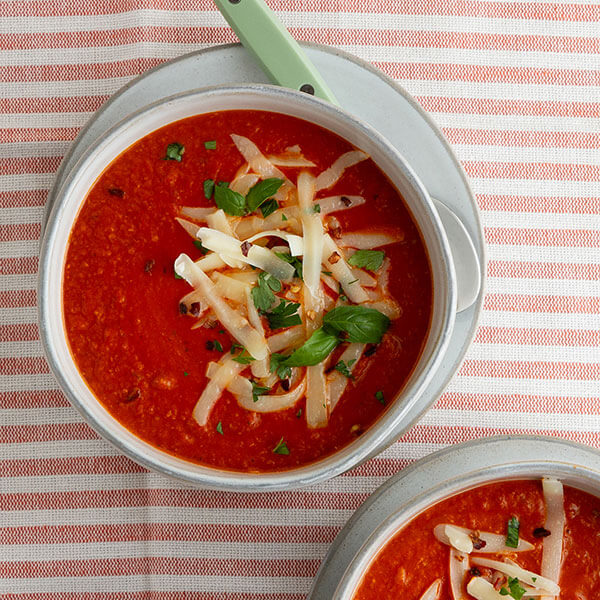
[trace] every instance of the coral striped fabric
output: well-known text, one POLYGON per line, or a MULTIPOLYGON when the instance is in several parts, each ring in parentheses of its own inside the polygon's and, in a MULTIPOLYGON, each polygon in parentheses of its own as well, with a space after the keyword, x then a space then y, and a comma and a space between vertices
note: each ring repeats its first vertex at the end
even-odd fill
POLYGON ((124 84, 142 71, 186 52, 236 40, 210 0, 92 0, 83 3, 58 0, 0 0, 0 509, 0 597, 38 600, 203 598, 271 600, 303 598, 326 550, 354 509, 384 480, 414 460, 449 444, 496 433, 519 432, 550 434, 600 447, 600 6, 596 1, 434 0, 268 0, 296 38, 337 46, 372 62, 406 88, 442 128, 466 170, 480 206, 489 251, 488 286, 479 332, 462 366, 445 393, 418 425, 385 453, 344 476, 307 490, 266 495, 239 495, 186 489, 131 462, 95 435, 60 393, 43 357, 36 322, 37 249, 42 213, 53 175, 74 137, 96 109, 124 84))

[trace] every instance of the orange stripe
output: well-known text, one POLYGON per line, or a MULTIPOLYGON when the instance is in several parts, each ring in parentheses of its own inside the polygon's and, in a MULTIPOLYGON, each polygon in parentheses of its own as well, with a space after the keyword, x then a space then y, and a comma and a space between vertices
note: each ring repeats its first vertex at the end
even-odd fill
POLYGON ((558 379, 595 381, 600 379, 600 363, 557 362, 541 361, 480 360, 470 359, 465 361, 458 372, 459 376, 489 377, 494 378, 527 379, 541 379, 554 380, 558 379))
POLYGON ((595 248, 600 247, 600 231, 590 230, 552 229, 539 229, 496 227, 484 227, 486 240, 490 244, 507 245, 546 246, 585 247, 595 248))
POLYGON ((36 374, 45 374, 50 372, 47 362, 43 357, 9 357, 0 359, 0 375, 36 374))
POLYGON ((474 342, 479 343, 506 343, 524 345, 539 346, 600 347, 600 330, 546 329, 542 329, 507 327, 479 326, 474 342))
POLYGON ((41 391, 24 391, 20 392, 14 391, 0 392, 0 409, 24 409, 41 408, 64 407, 70 406, 69 402, 59 390, 45 390, 41 391))
POLYGON ((521 162, 517 163, 509 162, 461 161, 468 175, 479 178, 502 179, 531 179, 565 181, 600 181, 600 165, 580 164, 541 163, 521 162))
POLYGON ((6 342, 21 341, 37 341, 39 338, 39 331, 37 323, 21 323, 17 324, 4 324, 0 325, 0 339, 6 342))
MULTIPOLYGON (((25 307, 36 307, 36 290, 9 290, 7 291, 0 291, 0 307, 12 308, 25 307)), ((0 233, 0 240, 9 241, 3 237, 0 233)))
POLYGON ((39 128, 22 128, 0 129, 0 143, 36 142, 55 141, 71 141, 75 139, 80 129, 79 127, 49 128, 37 127, 39 128))
POLYGON ((21 224, 14 224, 8 225, 0 224, 0 239, 4 242, 12 241, 35 240, 39 240, 41 233, 41 225, 38 223, 25 223, 21 224))
POLYGON ((6 275, 7 274, 36 274, 38 271, 38 266, 39 260, 37 256, 33 257, 0 258, 0 274, 6 275))
POLYGON ((571 198, 567 197, 547 197, 479 194, 475 196, 481 210, 513 212, 546 213, 589 214, 600 214, 600 197, 571 198))
POLYGON ((27 190, 23 191, 14 191, 8 192, 0 191, 0 209, 5 208, 43 206, 45 206, 48 194, 48 190, 27 190))

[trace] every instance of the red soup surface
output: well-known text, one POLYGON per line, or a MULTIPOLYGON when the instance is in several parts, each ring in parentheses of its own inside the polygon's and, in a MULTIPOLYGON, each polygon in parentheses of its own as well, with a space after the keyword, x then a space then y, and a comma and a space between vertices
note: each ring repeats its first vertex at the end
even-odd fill
MULTIPOLYGON (((86 197, 71 233, 64 271, 64 317, 71 350, 79 370, 96 397, 116 419, 137 436, 164 451, 190 461, 224 469, 249 472, 281 471, 309 463, 343 448, 373 424, 405 384, 421 354, 430 323, 432 306, 431 269, 421 236, 400 195, 370 158, 348 168, 334 186, 317 194, 317 198, 339 194, 365 197, 364 205, 326 215, 326 221, 337 235, 350 231, 392 227, 403 234, 401 241, 383 247, 390 266, 387 289, 401 310, 378 345, 367 347, 326 427, 308 428, 303 397, 291 407, 277 412, 259 413, 243 409, 226 390, 213 407, 205 427, 193 420, 193 409, 207 382, 207 364, 230 352, 234 340, 221 324, 193 329, 194 321, 180 309, 181 299, 192 290, 186 281, 174 277, 174 260, 183 252, 196 261, 204 254, 175 219, 184 206, 216 208, 214 199, 205 199, 205 180, 231 182, 245 161, 229 135, 236 134, 250 138, 265 155, 286 153, 286 147, 299 146, 304 157, 316 164, 308 170, 317 175, 354 147, 337 135, 298 118, 261 111, 224 111, 183 119, 153 132, 127 149, 104 171, 86 197), (288 452, 274 451, 282 439, 288 452)), ((295 183, 301 168, 281 166, 285 176, 295 183)))
MULTIPOLYGON (((519 526, 519 538, 533 545, 532 550, 503 553, 481 553, 475 549, 466 559, 470 568, 464 576, 461 590, 464 600, 473 600, 466 587, 472 577, 483 577, 494 582, 498 595, 509 600, 522 597, 518 588, 525 585, 514 581, 511 589, 509 576, 501 577, 499 573, 476 564, 477 557, 498 561, 511 560, 528 571, 541 574, 544 537, 560 534, 545 529, 546 508, 541 481, 519 480, 489 484, 455 495, 432 506, 413 519, 387 542, 370 564, 352 600, 382 600, 386 599, 419 600, 436 579, 441 579, 440 600, 454 600, 451 590, 449 573, 450 547, 437 539, 432 531, 439 524, 450 524, 469 529, 476 533, 487 532, 507 536, 509 519, 516 519, 519 526)), ((562 564, 559 581, 560 591, 559 600, 595 600, 600 598, 600 499, 590 494, 564 485, 564 506, 565 522, 562 543, 562 564)))

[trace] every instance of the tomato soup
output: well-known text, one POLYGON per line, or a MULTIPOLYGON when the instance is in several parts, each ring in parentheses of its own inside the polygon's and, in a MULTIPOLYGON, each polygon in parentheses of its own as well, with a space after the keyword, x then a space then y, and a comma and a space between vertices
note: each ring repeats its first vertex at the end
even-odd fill
MULTIPOLYGON (((560 590, 556 596, 560 600, 591 600, 600 598, 600 499, 590 494, 554 481, 519 480, 494 483, 461 493, 440 502, 418 515, 390 539, 372 561, 352 600, 381 600, 389 598, 408 600, 448 600, 490 598, 555 597, 552 593, 534 592, 533 586, 558 584, 560 590), (462 528, 451 542, 444 532, 448 525, 462 528), (461 551, 454 548, 462 543, 460 531, 467 534, 472 543, 461 551), (544 583, 543 576, 552 581, 544 583)), ((449 529, 450 537, 457 531, 449 529)))
POLYGON ((71 233, 63 277, 64 320, 72 355, 86 383, 110 414, 138 437, 168 453, 196 463, 234 471, 263 472, 292 469, 327 456, 352 442, 374 423, 402 389, 420 357, 430 324, 432 308, 432 278, 428 256, 419 230, 396 189, 372 161, 335 134, 297 118, 268 112, 239 110, 210 113, 174 122, 144 137, 117 157, 100 176, 85 199, 71 233), (324 253, 313 260, 310 252, 324 253))

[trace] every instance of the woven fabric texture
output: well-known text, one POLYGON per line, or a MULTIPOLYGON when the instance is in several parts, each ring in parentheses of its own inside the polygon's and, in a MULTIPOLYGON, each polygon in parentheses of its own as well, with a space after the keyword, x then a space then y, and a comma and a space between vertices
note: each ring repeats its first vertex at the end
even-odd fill
POLYGON ((480 327, 465 360, 447 390, 416 427, 380 456, 334 480, 299 492, 250 495, 186 489, 129 461, 96 435, 62 395, 46 364, 39 340, 35 294, 41 217, 53 176, 74 137, 94 112, 126 82, 149 68, 184 53, 237 40, 210 0, 1 0, 0 5, 0 485, 0 597, 38 600, 203 598, 208 599, 298 600, 304 597, 330 543, 352 513, 377 486, 411 462, 449 444, 498 433, 521 432, 554 435, 600 448, 600 5, 594 1, 434 0, 267 0, 296 38, 339 47, 374 64, 405 87, 440 126, 466 170, 480 208, 488 247, 488 284, 480 327))

